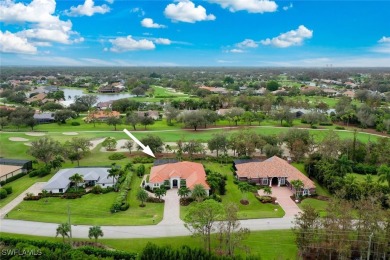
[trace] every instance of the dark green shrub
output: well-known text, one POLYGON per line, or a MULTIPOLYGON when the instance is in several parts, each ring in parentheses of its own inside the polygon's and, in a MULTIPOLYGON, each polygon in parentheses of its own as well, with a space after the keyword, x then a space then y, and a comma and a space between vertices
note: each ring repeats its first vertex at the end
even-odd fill
POLYGON ((334 124, 331 122, 320 122, 319 125, 324 126, 331 126, 334 124))
POLYGON ((260 196, 256 195, 256 197, 260 202, 265 203, 272 203, 273 200, 272 199, 270 196, 260 196))
POLYGON ((318 129, 318 127, 314 125, 310 127, 313 129, 318 129))
POLYGON ((9 194, 12 194, 13 190, 12 192, 12 187, 10 186, 6 187, 4 187, 4 188, 9 196, 9 194))
POLYGON ((222 202, 222 199, 220 195, 216 194, 212 194, 212 195, 208 197, 208 199, 212 199, 218 202, 222 202))
POLYGON ((25 175, 26 175, 26 174, 22 172, 22 173, 17 174, 11 177, 6 179, 6 180, 1 183, 2 186, 6 184, 7 183, 9 183, 22 177, 25 175))
POLYGON ((71 125, 74 126, 80 126, 80 123, 78 122, 71 122, 71 125))
POLYGON ((99 194, 103 193, 103 188, 99 185, 95 185, 91 190, 92 193, 95 194, 99 194))
POLYGON ((7 191, 3 188, 0 188, 0 199, 6 198, 8 194, 7 195, 7 191))
POLYGON ((133 158, 133 162, 134 164, 141 163, 152 163, 154 162, 154 158, 150 157, 144 157, 138 156, 133 158))
POLYGON ((340 130, 345 130, 345 128, 340 126, 336 126, 335 129, 340 130))
POLYGON ((111 154, 108 158, 108 159, 113 160, 120 160, 126 158, 126 156, 124 154, 120 153, 115 153, 111 154))
POLYGON ((128 202, 125 203, 120 206, 120 210, 122 211, 126 211, 130 206, 128 202))
POLYGON ((38 176, 40 172, 37 170, 32 170, 31 172, 30 170, 29 176, 30 178, 38 176))

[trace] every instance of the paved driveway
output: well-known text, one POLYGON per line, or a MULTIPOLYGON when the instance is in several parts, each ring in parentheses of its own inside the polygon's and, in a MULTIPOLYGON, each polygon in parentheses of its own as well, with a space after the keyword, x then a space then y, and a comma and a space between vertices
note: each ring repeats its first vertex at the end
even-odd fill
POLYGON ((157 225, 183 225, 183 221, 180 218, 180 199, 177 193, 178 189, 169 189, 163 199, 165 200, 164 211, 163 220, 157 225))
POLYGON ((39 192, 41 192, 43 187, 46 183, 47 182, 37 182, 31 186, 25 191, 18 196, 10 202, 0 209, 0 218, 3 219, 6 214, 7 214, 14 208, 23 201, 23 199, 26 195, 26 193, 33 193, 34 195, 38 195, 39 192))
MULTIPOLYGON (((300 209, 294 201, 289 197, 293 195, 293 192, 287 187, 277 187, 273 186, 272 189, 272 197, 276 197, 277 200, 280 206, 282 207, 285 212, 285 217, 293 217, 301 211, 300 209)), ((258 192, 260 196, 264 195, 263 190, 259 190, 258 192)))

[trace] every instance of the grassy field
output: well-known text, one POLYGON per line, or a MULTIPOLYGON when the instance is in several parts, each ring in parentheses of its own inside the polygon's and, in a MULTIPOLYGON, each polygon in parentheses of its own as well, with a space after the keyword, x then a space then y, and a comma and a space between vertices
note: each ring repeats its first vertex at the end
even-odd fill
MULTIPOLYGON (((297 253, 297 248, 295 244, 295 237, 291 230, 275 230, 271 231, 255 231, 251 232, 248 238, 243 243, 249 250, 249 254, 257 256, 261 259, 278 259, 283 260, 292 259, 296 259, 297 253)), ((202 242, 197 238, 186 236, 181 237, 157 238, 114 239, 99 239, 98 242, 115 249, 131 252, 140 252, 145 247, 148 242, 162 246, 169 245, 176 248, 186 245, 194 248, 202 246, 202 242)), ((3 236, 35 240, 44 240, 49 241, 62 242, 62 237, 43 237, 4 233, 0 233, 3 236)), ((237 253, 243 255, 247 254, 240 249, 237 253)), ((73 239, 77 241, 81 241, 84 239, 73 239)))
POLYGON ((190 96, 187 94, 182 93, 178 92, 174 92, 172 89, 168 89, 160 86, 150 86, 154 89, 154 93, 153 94, 155 98, 163 98, 168 96, 171 97, 185 97, 189 98, 190 96))
MULTIPOLYGON (((250 193, 247 194, 249 205, 243 205, 239 202, 243 197, 236 184, 233 183, 233 179, 234 177, 232 172, 230 169, 231 165, 221 165, 217 163, 204 163, 205 167, 213 171, 218 172, 227 176, 226 194, 221 196, 222 198, 222 203, 225 204, 232 202, 236 203, 239 207, 238 217, 241 219, 268 218, 274 218, 281 217, 285 214, 283 210, 279 205, 267 204, 263 204, 255 198, 254 194, 250 193)), ((181 210, 180 214, 182 219, 184 218, 188 211, 190 207, 196 203, 195 201, 188 206, 181 206, 181 210)))
POLYGON ((0 208, 7 204, 31 186, 36 182, 44 182, 51 178, 54 175, 52 174, 49 175, 41 178, 37 177, 30 178, 28 175, 22 177, 12 182, 5 185, 3 186, 6 187, 12 187, 13 192, 5 198, 0 200, 0 208))
POLYGON ((88 194, 79 199, 67 200, 59 198, 49 198, 36 201, 24 201, 17 206, 14 210, 9 213, 9 218, 14 219, 26 220, 57 223, 66 222, 68 217, 67 214, 68 206, 70 207, 72 223, 77 224, 106 225, 151 225, 162 220, 164 203, 146 203, 147 206, 143 208, 139 207, 140 202, 136 200, 135 196, 141 182, 140 177, 134 176, 131 185, 131 189, 128 195, 128 200, 130 207, 127 211, 115 213, 115 214, 110 213, 110 208, 118 195, 115 191, 105 194, 88 194))
MULTIPOLYGON (((150 134, 158 135, 164 142, 174 142, 180 139, 190 140, 191 139, 201 140, 205 142, 212 137, 214 133, 225 132, 228 136, 240 130, 233 128, 225 128, 223 129, 211 129, 195 131, 191 130, 180 129, 153 131, 132 131, 137 138, 142 138, 150 134)), ((22 132, 0 132, 0 142, 2 146, 0 150, 0 156, 15 158, 32 158, 26 153, 29 148, 25 143, 33 141, 40 137, 29 136, 22 132), (19 137, 27 139, 26 141, 19 142, 8 140, 12 137, 19 137)), ((118 139, 126 139, 129 137, 124 133, 122 132, 123 127, 118 127, 118 131, 76 131, 72 128, 78 134, 77 137, 84 137, 92 139, 111 137, 118 139)), ((289 128, 263 126, 251 128, 254 132, 266 135, 276 135, 286 132, 289 128)), ((76 136, 63 135, 64 130, 60 131, 52 131, 45 134, 61 142, 68 140, 76 136)), ((358 133, 357 137, 361 142, 376 141, 378 137, 365 133, 358 133)), ((310 129, 309 131, 314 137, 318 141, 323 139, 327 132, 327 130, 316 130, 310 129)), ((353 138, 353 132, 345 131, 335 131, 342 139, 353 138)))

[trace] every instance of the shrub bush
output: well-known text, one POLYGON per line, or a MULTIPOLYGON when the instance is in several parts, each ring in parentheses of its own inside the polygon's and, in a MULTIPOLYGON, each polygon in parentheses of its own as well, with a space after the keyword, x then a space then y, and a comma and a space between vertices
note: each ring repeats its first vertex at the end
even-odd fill
POLYGON ((345 130, 345 128, 340 126, 336 126, 335 129, 340 130, 345 130))
POLYGON ((95 185, 91 190, 92 193, 95 194, 99 194, 103 193, 103 188, 99 185, 95 185))
POLYGON ((272 203, 273 199, 272 201, 272 197, 268 196, 262 196, 256 195, 256 198, 262 203, 272 203))
POLYGON ((331 122, 320 122, 319 125, 322 126, 331 126, 334 124, 331 122))
POLYGON ((318 129, 318 127, 314 125, 310 127, 313 129, 318 129))
POLYGON ((120 206, 120 210, 122 211, 126 211, 130 206, 128 202, 126 202, 120 206))
POLYGON ((120 153, 115 153, 111 154, 108 158, 110 160, 120 160, 126 158, 126 156, 124 154, 120 153))
POLYGON ((212 199, 218 202, 222 202, 222 199, 220 195, 216 194, 212 194, 212 195, 206 198, 207 199, 212 199))
POLYGON ((74 126, 80 126, 80 123, 78 122, 71 122, 71 125, 74 126))
POLYGON ((0 182, 1 186, 2 186, 13 181, 18 179, 26 175, 26 174, 22 172, 22 173, 17 174, 9 178, 8 178, 4 181, 0 182))
POLYGON ((375 175, 377 174, 377 170, 375 166, 370 165, 361 163, 357 163, 359 164, 355 164, 351 167, 353 168, 353 172, 360 174, 370 174, 375 175))
POLYGON ((124 211, 128 209, 129 208, 129 204, 127 202, 127 196, 129 189, 130 191, 130 186, 132 179, 132 173, 128 173, 126 176, 126 177, 122 184, 121 184, 119 193, 115 201, 111 207, 110 210, 111 213, 119 212, 120 211, 124 211))
POLYGON ((5 191, 6 189, 7 195, 13 194, 12 193, 13 191, 11 186, 7 186, 9 187, 4 187, 5 191))
POLYGON ((0 188, 0 199, 6 198, 8 194, 7 195, 7 191, 3 188, 0 188))
POLYGON ((146 201, 146 202, 157 203, 164 203, 164 200, 162 199, 157 198, 153 197, 148 197, 146 201))
POLYGON ((32 170, 31 172, 30 170, 29 176, 30 178, 35 177, 39 175, 39 171, 37 170, 32 170))
POLYGON ((151 157, 148 157, 138 156, 133 158, 133 162, 134 164, 141 163, 153 163, 154 161, 155 160, 151 157))

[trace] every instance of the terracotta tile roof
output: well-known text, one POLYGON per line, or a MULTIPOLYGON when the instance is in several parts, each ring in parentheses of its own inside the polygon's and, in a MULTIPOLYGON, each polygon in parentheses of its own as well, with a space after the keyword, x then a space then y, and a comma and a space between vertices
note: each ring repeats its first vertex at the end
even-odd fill
POLYGON ((296 180, 301 180, 304 184, 304 188, 315 188, 315 183, 297 169, 291 165, 286 161, 276 156, 274 156, 262 162, 253 162, 240 164, 236 165, 237 173, 238 177, 245 178, 256 178, 279 177, 287 177, 287 181, 296 180))
POLYGON ((173 177, 179 177, 186 180, 186 185, 189 189, 193 189, 193 185, 199 184, 203 185, 205 189, 210 189, 210 188, 206 181, 206 176, 205 171, 202 164, 198 163, 184 161, 184 162, 169 163, 167 164, 152 167, 149 180, 150 183, 161 183, 173 177))

